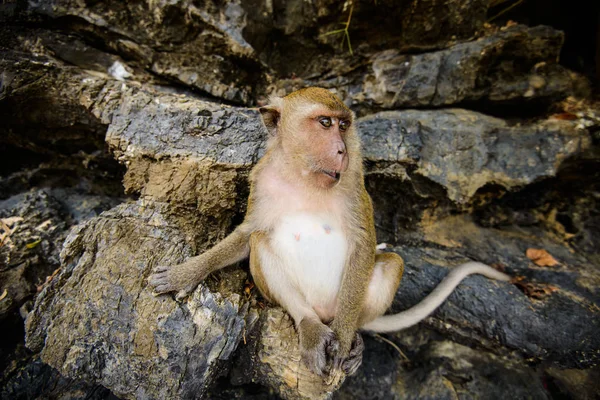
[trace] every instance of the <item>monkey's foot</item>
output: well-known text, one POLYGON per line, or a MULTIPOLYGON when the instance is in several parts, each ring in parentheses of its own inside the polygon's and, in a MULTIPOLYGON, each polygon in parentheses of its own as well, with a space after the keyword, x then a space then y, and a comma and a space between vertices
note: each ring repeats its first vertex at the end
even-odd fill
POLYGON ((307 367, 316 374, 324 376, 329 372, 331 358, 327 355, 337 353, 339 345, 334 333, 329 327, 318 321, 304 318, 299 325, 299 333, 302 359, 307 367))
POLYGON ((357 332, 354 339, 349 355, 345 358, 338 358, 334 360, 334 365, 341 367, 345 374, 349 376, 355 374, 362 362, 364 346, 364 343, 361 335, 357 332))
POLYGON ((169 292, 177 292, 176 296, 176 300, 180 301, 190 295, 202 279, 198 277, 198 271, 199 267, 196 265, 191 265, 187 263, 183 263, 175 266, 158 266, 153 269, 152 273, 148 279, 148 283, 153 289, 155 294, 161 294, 169 292))

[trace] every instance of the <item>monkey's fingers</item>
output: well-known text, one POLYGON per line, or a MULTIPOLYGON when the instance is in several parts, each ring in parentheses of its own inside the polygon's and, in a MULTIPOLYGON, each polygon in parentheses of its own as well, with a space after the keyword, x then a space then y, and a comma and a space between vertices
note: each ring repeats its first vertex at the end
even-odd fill
POLYGON ((333 340, 327 345, 326 350, 327 355, 329 360, 333 360, 338 353, 339 351, 339 341, 337 340, 333 340))
POLYGON ((155 273, 150 275, 148 279, 148 283, 153 286, 157 286, 162 283, 165 283, 168 278, 168 274, 165 272, 161 272, 163 273, 155 273))
POLYGON ((341 362, 341 368, 345 374, 349 376, 355 374, 362 362, 362 356, 364 349, 364 342, 361 335, 357 331, 355 339, 353 343, 352 348, 347 358, 341 362))
POLYGON ((149 276, 148 281, 150 284, 154 284, 161 281, 162 280, 169 275, 168 274, 165 270, 165 272, 154 273, 149 276))
POLYGON ((167 289, 169 288, 163 285, 159 285, 161 286, 154 287, 153 291, 152 289, 152 294, 156 296, 164 294, 170 292, 171 290, 167 289))
POLYGON ((171 280, 169 279, 169 275, 166 269, 160 272, 156 272, 158 267, 154 269, 155 273, 151 274, 148 279, 148 283, 153 289, 156 294, 161 294, 169 292, 177 290, 172 284, 171 280))
POLYGON ((302 349, 302 358, 306 366, 313 372, 321 376, 326 376, 329 372, 331 364, 328 361, 328 353, 327 349, 338 347, 334 332, 328 332, 319 337, 319 342, 313 349, 302 349))
POLYGON ((171 268, 172 267, 161 265, 157 265, 159 266, 154 267, 152 271, 153 271, 154 274, 161 273, 161 272, 165 272, 171 268))

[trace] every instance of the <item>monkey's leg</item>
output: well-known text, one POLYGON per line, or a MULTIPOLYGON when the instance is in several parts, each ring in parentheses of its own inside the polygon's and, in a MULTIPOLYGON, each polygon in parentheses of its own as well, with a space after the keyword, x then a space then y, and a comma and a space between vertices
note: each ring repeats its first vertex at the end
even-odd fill
POLYGON ((247 257, 249 252, 249 233, 246 226, 242 224, 228 236, 208 251, 198 256, 190 258, 182 264, 171 266, 158 266, 153 269, 153 272, 148 279, 149 285, 154 288, 155 293, 159 294, 168 292, 177 291, 176 297, 178 300, 184 298, 196 288, 198 284, 210 274, 228 265, 230 265, 247 257))
POLYGON ((301 291, 290 282, 290 278, 286 273, 282 261, 271 248, 267 236, 261 232, 256 232, 251 235, 250 244, 250 269, 255 283, 263 295, 270 301, 280 305, 288 312, 295 322, 299 335, 302 359, 309 369, 320 375, 326 375, 328 366, 328 354, 333 354, 337 346, 337 341, 332 330, 322 322, 314 310, 307 302, 301 291))
POLYGON ((377 254, 375 260, 375 266, 367 291, 367 297, 360 318, 359 327, 371 321, 384 314, 391 304, 397 291, 399 285, 404 271, 404 264, 403 260, 397 253, 389 253, 377 254))
POLYGON ((261 243, 265 241, 263 246, 267 246, 266 235, 262 232, 254 232, 250 237, 250 257, 249 261, 250 271, 254 282, 265 299, 272 303, 276 303, 270 293, 266 280, 261 267, 259 254, 261 243))
POLYGON ((376 332, 390 332, 402 330, 417 324, 433 313, 448 297, 460 283, 464 278, 472 274, 480 274, 489 278, 507 282, 511 280, 510 276, 498 271, 487 265, 476 261, 470 261, 452 269, 448 275, 443 279, 435 289, 416 305, 397 314, 381 316, 373 320, 362 325, 361 329, 376 332))
MULTIPOLYGON (((367 295, 359 322, 359 327, 367 323, 384 314, 386 310, 390 307, 402 277, 404 269, 404 263, 401 257, 394 253, 376 254, 375 264, 369 285, 367 291, 367 295)), ((362 353, 364 349, 364 344, 362 338, 358 332, 357 333, 348 357, 342 361, 341 366, 344 372, 348 375, 353 375, 359 367, 362 361, 362 353)))

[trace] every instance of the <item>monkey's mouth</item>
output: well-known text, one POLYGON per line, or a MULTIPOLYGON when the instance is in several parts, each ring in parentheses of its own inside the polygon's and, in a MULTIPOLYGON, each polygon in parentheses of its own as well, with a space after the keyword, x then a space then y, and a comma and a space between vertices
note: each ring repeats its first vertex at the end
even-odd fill
POLYGON ((331 171, 323 169, 322 169, 318 172, 320 172, 330 177, 336 181, 338 181, 340 178, 340 173, 335 171, 331 171))

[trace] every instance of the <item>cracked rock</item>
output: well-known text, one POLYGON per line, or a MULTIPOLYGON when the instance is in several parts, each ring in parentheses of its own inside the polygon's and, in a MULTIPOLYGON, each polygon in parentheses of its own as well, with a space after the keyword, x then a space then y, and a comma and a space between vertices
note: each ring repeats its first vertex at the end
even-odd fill
POLYGON ((155 264, 176 264, 191 255, 191 248, 180 230, 190 229, 190 220, 182 221, 170 214, 168 205, 147 201, 121 205, 77 227, 68 237, 61 255, 63 270, 39 296, 26 324, 27 346, 35 351, 40 351, 42 360, 60 371, 63 375, 103 385, 122 398, 168 398, 201 396, 225 367, 225 363, 241 340, 248 305, 240 295, 216 293, 201 285, 185 304, 177 304, 171 296, 153 296, 147 286, 146 278, 155 264))

